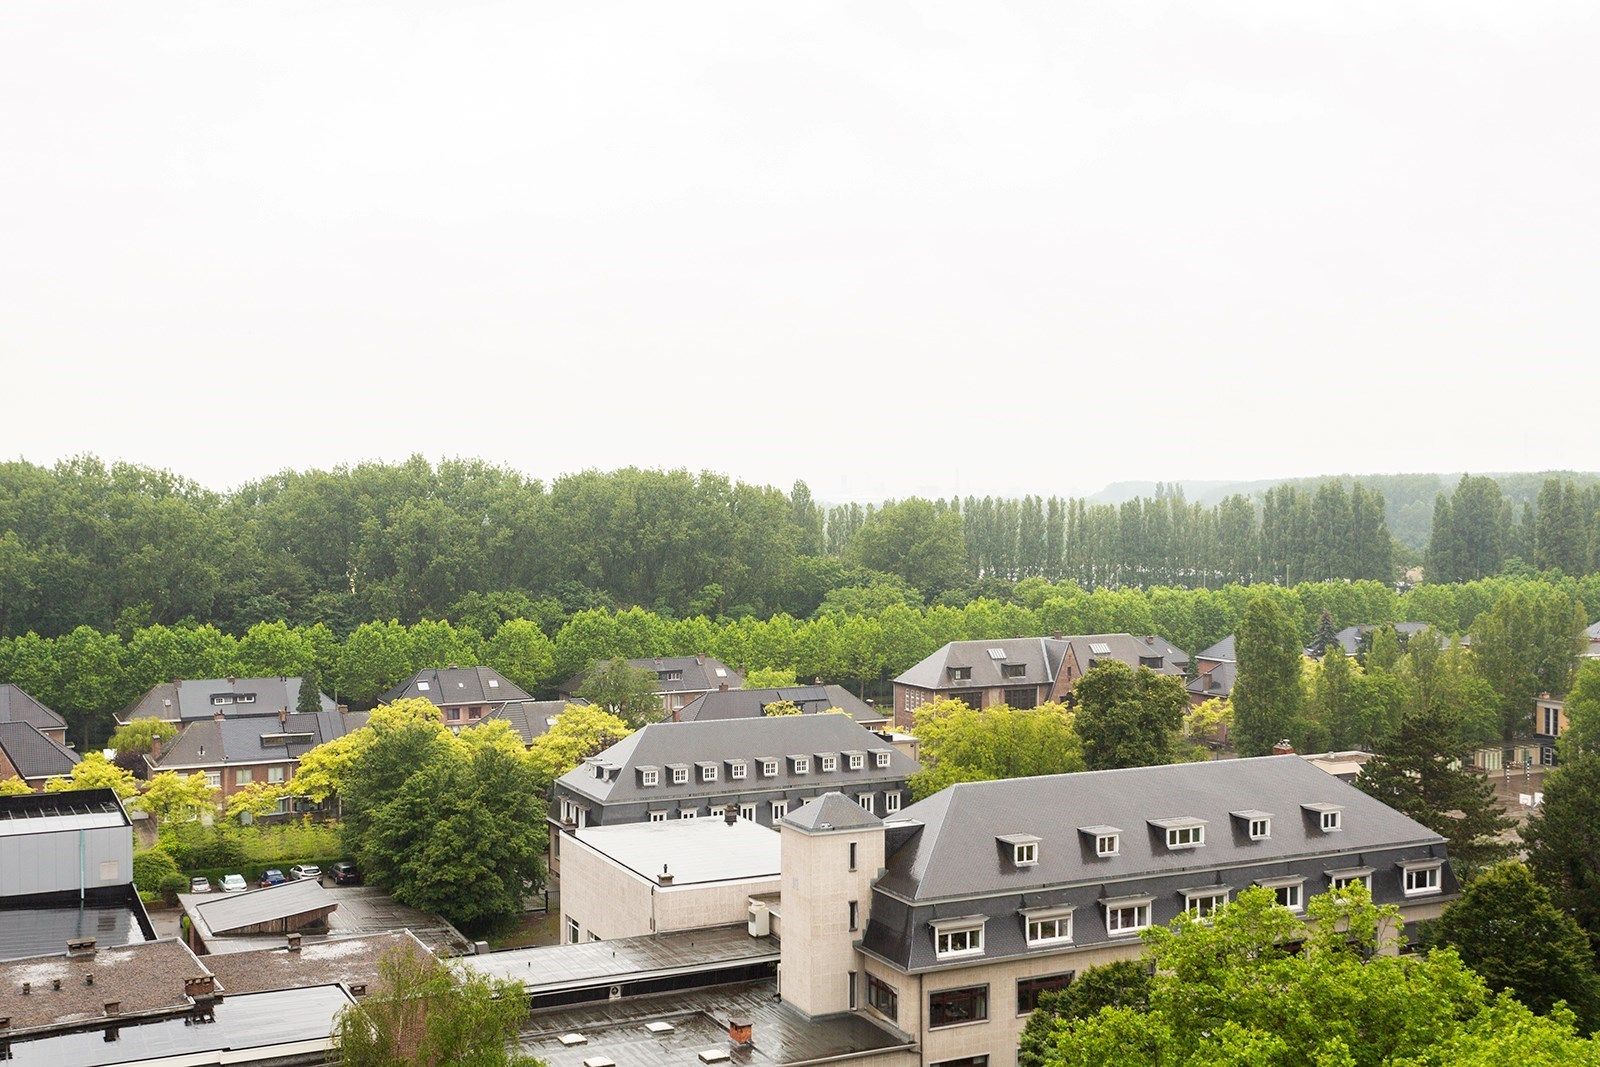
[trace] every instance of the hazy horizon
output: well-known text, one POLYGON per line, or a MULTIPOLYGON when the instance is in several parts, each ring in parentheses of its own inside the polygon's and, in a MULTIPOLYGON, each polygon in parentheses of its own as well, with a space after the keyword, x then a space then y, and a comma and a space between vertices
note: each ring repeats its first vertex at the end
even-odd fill
POLYGON ((279 470, 409 456, 477 456, 543 477, 594 467, 687 467, 785 487, 799 478, 829 502, 918 495, 1090 494, 1118 481, 1262 481, 1353 471, 1530 471, 1600 467, 1596 314, 1599 148, 1590 104, 1600 96, 1600 8, 1579 2, 1280 5, 1261 0, 1068 6, 1044 4, 453 4, 331 0, 248 6, 179 0, 155 6, 15 0, 0 11, 0 363, 10 398, 0 453, 47 463, 82 451, 170 468, 220 489, 279 470))

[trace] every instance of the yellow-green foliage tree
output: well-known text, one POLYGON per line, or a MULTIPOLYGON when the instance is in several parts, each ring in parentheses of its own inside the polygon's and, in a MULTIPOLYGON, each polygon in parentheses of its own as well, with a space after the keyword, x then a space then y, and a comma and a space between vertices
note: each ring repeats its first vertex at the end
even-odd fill
MULTIPOLYGON (((45 792, 56 792, 92 789, 112 789, 122 800, 131 800, 139 794, 139 786, 132 774, 110 762, 100 752, 91 752, 75 765, 69 777, 50 780, 45 787, 45 792)), ((137 807, 138 803, 131 803, 129 807, 137 807)))
POLYGON ((218 791, 207 784, 204 773, 198 772, 185 776, 173 771, 166 771, 152 776, 137 804, 159 824, 192 820, 216 809, 218 791))
POLYGON ((626 721, 596 705, 575 705, 569 704, 546 733, 538 738, 528 747, 527 755, 541 781, 548 785, 556 778, 579 765, 584 758, 598 753, 633 732, 626 721))
POLYGON ((946 699, 923 704, 916 712, 913 732, 918 738, 923 769, 909 781, 914 797, 920 800, 954 783, 1072 772, 1085 769, 1081 745, 1073 723, 1073 712, 1059 704, 1050 703, 1019 711, 1003 705, 976 710, 960 700, 946 699))
POLYGON ((0 779, 0 796, 26 795, 34 791, 18 777, 9 776, 0 779))

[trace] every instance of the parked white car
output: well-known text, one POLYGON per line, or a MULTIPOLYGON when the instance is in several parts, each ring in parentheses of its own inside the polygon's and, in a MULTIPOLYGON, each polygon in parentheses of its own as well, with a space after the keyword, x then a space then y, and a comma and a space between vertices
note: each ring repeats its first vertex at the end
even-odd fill
POLYGON ((244 892, 248 887, 242 875, 236 874, 226 874, 221 880, 220 887, 223 892, 244 892))

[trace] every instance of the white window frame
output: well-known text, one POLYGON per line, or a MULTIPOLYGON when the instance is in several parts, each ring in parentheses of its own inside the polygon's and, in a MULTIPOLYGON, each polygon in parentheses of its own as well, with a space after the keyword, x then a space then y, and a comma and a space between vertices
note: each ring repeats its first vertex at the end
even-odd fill
POLYGON ((1026 942, 1030 948, 1069 944, 1073 942, 1073 917, 1074 913, 1072 909, 1059 909, 1052 911, 1024 913, 1026 942))
POLYGON ((901 808, 901 793, 897 790, 890 790, 885 793, 885 813, 892 813, 898 812, 901 808))
POLYGON ((1256 817, 1248 820, 1247 831, 1250 840, 1256 841, 1269 839, 1271 835, 1271 819, 1266 817, 1256 817))
POLYGON ((714 764, 706 764, 701 767, 703 782, 714 782, 718 780, 719 776, 719 768, 714 764))
POLYGON ((659 770, 652 768, 641 771, 641 784, 645 787, 653 787, 659 785, 659 770))
POLYGON ((570 918, 567 921, 567 944, 576 944, 580 943, 581 937, 581 927, 579 923, 576 919, 570 918))
POLYGON ((285 771, 287 769, 282 766, 267 767, 267 776, 266 781, 270 784, 280 784, 284 782, 286 778, 285 771))
POLYGON ((1229 891, 1222 887, 1185 891, 1185 912, 1200 918, 1209 918, 1217 909, 1226 905, 1229 901, 1229 891))
POLYGON ((1168 827, 1166 831, 1167 848, 1172 850, 1198 848, 1204 845, 1205 827, 1200 824, 1168 827))
POLYGON ((667 818, 667 811, 649 811, 649 822, 654 823, 665 822, 667 818))
POLYGON ((779 760, 764 757, 761 761, 761 775, 768 778, 775 777, 778 773, 779 760))
POLYGON ((1342 832, 1342 810, 1326 810, 1319 813, 1320 817, 1319 824, 1323 833, 1342 832))
POLYGON ((689 769, 686 767, 671 767, 672 784, 677 785, 688 784, 689 780, 689 769))
POLYGON ((793 773, 797 775, 806 774, 810 773, 810 759, 807 757, 798 757, 793 760, 794 768, 793 773))
POLYGON ((730 780, 742 780, 746 778, 747 772, 747 765, 742 761, 736 761, 729 764, 729 776, 730 780))
POLYGON ((713 819, 718 819, 725 818, 727 809, 727 805, 714 805, 709 808, 709 817, 713 819))
POLYGON ((749 821, 755 821, 757 816, 757 809, 755 804, 739 804, 739 818, 749 821))
POLYGON ((934 927, 936 959, 942 960, 963 958, 982 955, 984 948, 984 924, 968 922, 934 927))
POLYGON ((869 813, 875 813, 875 793, 871 792, 864 792, 857 795, 856 799, 859 806, 869 813))
POLYGON ((771 801, 772 818, 774 822, 779 820, 786 816, 789 806, 787 801, 771 801))
POLYGON ((1343 875, 1329 875, 1329 890, 1339 890, 1347 888, 1354 883, 1369 884, 1370 876, 1365 874, 1347 874, 1343 875))
POLYGON ((1142 903, 1130 903, 1113 906, 1107 905, 1105 909, 1105 922, 1108 935, 1114 937, 1123 937, 1135 935, 1141 931, 1150 927, 1152 903, 1147 901, 1142 903), (1125 920, 1125 913, 1133 913, 1125 920))
POLYGON ((847 765, 849 770, 857 770, 864 769, 865 758, 863 753, 852 753, 847 757, 848 761, 847 765))
POLYGON ((1038 842, 1023 842, 1013 844, 1013 864, 1020 867, 1038 865, 1038 842))
POLYGON ((887 768, 890 763, 891 756, 889 750, 880 750, 874 753, 875 766, 878 768, 887 768))
POLYGON ((1268 880, 1263 886, 1272 890, 1278 904, 1295 913, 1300 913, 1304 911, 1306 897, 1303 880, 1280 881, 1276 880, 1268 880))
POLYGON ((1404 896, 1409 897, 1436 895, 1442 892, 1442 865, 1431 864, 1406 866, 1402 870, 1402 887, 1404 896), (1420 876, 1420 884, 1415 880, 1420 876))
POLYGON ((221 789, 221 771, 204 771, 207 787, 214 789, 221 789))
POLYGON ((1096 857, 1101 858, 1109 858, 1120 854, 1120 834, 1101 834, 1096 836, 1096 857))
POLYGON ((679 809, 679 820, 690 820, 697 819, 699 815, 698 809, 679 809))
POLYGON ((822 755, 820 758, 820 769, 822 773, 833 773, 837 771, 838 765, 837 756, 831 755, 822 755))

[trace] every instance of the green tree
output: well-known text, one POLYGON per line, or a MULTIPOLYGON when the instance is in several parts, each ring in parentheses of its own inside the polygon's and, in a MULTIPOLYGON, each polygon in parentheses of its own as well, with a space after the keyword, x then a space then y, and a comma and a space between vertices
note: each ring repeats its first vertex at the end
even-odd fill
POLYGON ((1520 582, 1509 587, 1496 598, 1493 607, 1475 620, 1472 630, 1472 652, 1481 674, 1497 693, 1503 737, 1508 740, 1527 729, 1536 699, 1540 692, 1564 693, 1575 667, 1585 621, 1581 605, 1560 589, 1520 582))
POLYGON ((1439 713, 1414 712, 1406 717, 1383 753, 1364 767, 1356 782, 1358 788, 1445 837, 1458 872, 1469 874, 1505 857, 1511 849, 1505 838, 1514 824, 1502 814, 1491 787, 1484 778, 1462 768, 1456 761, 1451 724, 1439 713))
POLYGON ((132 800, 139 794, 139 786, 131 773, 110 762, 99 752, 90 752, 76 764, 68 777, 50 779, 43 788, 46 793, 90 789, 111 789, 124 801, 132 800))
POLYGON ((1579 665, 1565 702, 1568 725, 1558 742, 1561 758, 1565 763, 1587 754, 1600 755, 1600 660, 1584 659, 1579 665))
POLYGON ((511 619, 500 625, 483 648, 483 659, 485 664, 497 670, 504 676, 530 693, 535 691, 552 680, 554 672, 554 645, 536 623, 523 619, 511 619))
POLYGON ((796 685, 796 671, 792 668, 755 668, 746 673, 744 688, 754 689, 792 687, 796 685))
POLYGON ((1018 711, 1002 705, 976 709, 959 700, 946 699, 929 702, 917 709, 913 731, 919 740, 922 770, 909 781, 914 797, 922 799, 954 783, 1073 772, 1084 769, 1081 744, 1073 727, 1073 714, 1056 703, 1018 711))
POLYGON ((29 795, 33 792, 32 788, 18 777, 14 776, 0 777, 0 797, 9 796, 29 795))
POLYGON ((598 706, 568 704, 550 728, 528 747, 526 758, 534 768, 542 795, 558 777, 577 767, 585 758, 595 755, 633 732, 629 724, 598 706))
POLYGON ((1041 994, 1038 1008, 1031 1014, 1021 1036, 1017 1067, 1044 1067, 1054 1031, 1062 1024, 1088 1019, 1106 1007, 1122 1007, 1138 1011, 1147 1008, 1151 972, 1146 964, 1138 960, 1123 960, 1088 968, 1063 990, 1041 994))
POLYGON ((314 665, 301 676, 295 711, 302 713, 316 713, 322 711, 321 698, 321 671, 314 665))
POLYGON ((927 500, 913 498, 884 505, 867 518, 850 542, 850 560, 865 568, 898 576, 929 598, 935 596, 960 583, 966 571, 966 550, 961 516, 955 511, 942 508, 927 500))
POLYGON ((1426 931, 1431 944, 1450 946, 1495 991, 1507 991, 1538 1014, 1548 1013, 1557 1002, 1566 1002, 1586 1033, 1600 1027, 1600 976, 1596 975, 1594 954, 1585 932, 1571 916, 1554 906, 1548 893, 1522 864, 1504 863, 1481 873, 1426 931))
POLYGON ((763 706, 762 713, 766 716, 790 716, 803 714, 801 707, 792 701, 786 700, 776 700, 763 706))
POLYGON ((527 1014, 521 982, 515 979, 496 980, 455 968, 423 953, 402 948, 390 951, 379 963, 379 984, 365 999, 343 1010, 336 1019, 333 1036, 339 1065, 352 1067, 542 1067, 542 1062, 518 1050, 516 1039, 527 1014))
POLYGON ((214 811, 217 805, 218 791, 207 784, 205 773, 199 772, 184 776, 174 771, 165 771, 150 777, 138 805, 152 816, 158 826, 173 822, 188 821, 214 811))
POLYGON ((1600 755, 1583 755, 1559 766, 1545 777, 1543 802, 1521 830, 1529 867, 1560 909, 1573 916, 1587 933, 1596 950, 1600 953, 1600 755))
POLYGON ((658 694, 659 680, 653 671, 632 667, 624 658, 616 657, 593 666, 575 695, 618 715, 635 728, 660 719, 663 714, 661 698, 658 694))
POLYGON ((1235 638, 1238 661, 1236 682, 1231 696, 1235 714, 1234 744, 1242 756, 1266 755, 1279 740, 1291 737, 1300 718, 1302 645, 1296 628, 1275 597, 1263 594, 1251 598, 1239 623, 1235 638))
POLYGON ((121 754, 127 753, 143 755, 151 752, 154 741, 158 739, 165 744, 176 738, 180 732, 177 724, 156 718, 139 718, 115 729, 107 745, 121 754))
POLYGON ((1120 661, 1109 660, 1086 671, 1072 689, 1078 705, 1073 724, 1082 743, 1083 759, 1090 770, 1165 764, 1172 761, 1173 744, 1188 706, 1187 691, 1179 678, 1157 674, 1144 666, 1135 671, 1120 661))

